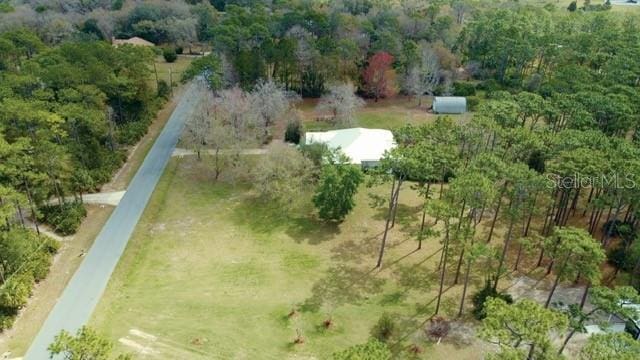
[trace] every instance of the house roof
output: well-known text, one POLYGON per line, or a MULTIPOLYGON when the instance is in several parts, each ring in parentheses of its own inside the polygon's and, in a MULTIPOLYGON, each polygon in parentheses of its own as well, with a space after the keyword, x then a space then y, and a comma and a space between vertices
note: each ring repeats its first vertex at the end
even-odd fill
POLYGON ((155 46, 155 44, 139 37, 131 37, 133 38, 125 39, 112 39, 112 43, 115 47, 116 46, 127 44, 139 46, 155 46))
POLYGON ((320 143, 324 143, 332 149, 340 148, 345 155, 348 156, 353 164, 360 164, 364 161, 377 161, 381 159, 385 151, 392 149, 396 146, 394 140, 393 135, 390 131, 382 129, 352 128, 348 129, 334 130, 323 132, 307 132, 305 135, 305 144, 320 143))

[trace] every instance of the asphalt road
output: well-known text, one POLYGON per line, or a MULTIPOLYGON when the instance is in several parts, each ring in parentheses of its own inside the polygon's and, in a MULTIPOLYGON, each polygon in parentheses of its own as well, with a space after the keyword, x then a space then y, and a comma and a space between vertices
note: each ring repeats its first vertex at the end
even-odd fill
POLYGON ((92 314, 108 283, 109 279, 121 256, 173 151, 188 117, 198 96, 199 87, 192 83, 187 88, 167 123, 132 180, 124 196, 102 229, 88 253, 60 297, 26 354, 25 360, 45 360, 50 358, 47 349, 56 336, 63 329, 74 333, 89 321, 92 314))

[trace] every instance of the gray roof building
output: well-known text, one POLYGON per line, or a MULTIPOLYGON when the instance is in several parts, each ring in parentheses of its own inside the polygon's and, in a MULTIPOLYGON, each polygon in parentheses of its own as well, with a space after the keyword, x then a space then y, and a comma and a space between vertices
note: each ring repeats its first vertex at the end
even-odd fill
POLYGON ((435 97, 433 101, 433 112, 439 114, 461 114, 467 112, 467 103, 465 97, 435 97))

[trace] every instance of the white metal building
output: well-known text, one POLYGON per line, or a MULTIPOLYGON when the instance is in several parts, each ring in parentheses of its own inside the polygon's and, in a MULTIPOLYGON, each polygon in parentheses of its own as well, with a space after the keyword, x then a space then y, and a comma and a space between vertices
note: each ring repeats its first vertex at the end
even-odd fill
POLYGON ((395 147, 395 142, 391 131, 382 129, 351 128, 321 132, 307 132, 305 135, 305 144, 324 143, 330 148, 335 149, 340 148, 345 155, 350 158, 352 164, 359 164, 367 167, 376 165, 382 157, 385 151, 389 150, 395 147))
POLYGON ((432 108, 434 113, 441 114, 461 114, 467 112, 467 102, 465 97, 434 97, 432 108))

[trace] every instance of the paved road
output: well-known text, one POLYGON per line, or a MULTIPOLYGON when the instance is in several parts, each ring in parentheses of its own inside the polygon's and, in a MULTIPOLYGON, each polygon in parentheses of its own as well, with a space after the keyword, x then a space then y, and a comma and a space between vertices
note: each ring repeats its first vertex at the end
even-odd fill
POLYGON ((188 86, 173 113, 136 174, 132 180, 124 196, 102 229, 91 248, 54 307, 26 354, 25 360, 44 360, 49 359, 47 348, 57 334, 63 329, 74 332, 88 322, 101 296, 154 189, 174 149, 185 122, 198 96, 198 87, 192 83, 188 86))

